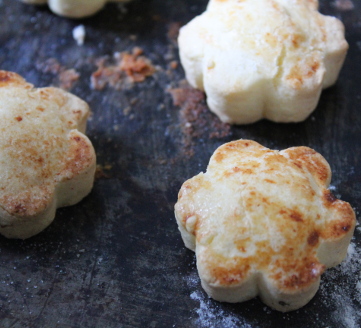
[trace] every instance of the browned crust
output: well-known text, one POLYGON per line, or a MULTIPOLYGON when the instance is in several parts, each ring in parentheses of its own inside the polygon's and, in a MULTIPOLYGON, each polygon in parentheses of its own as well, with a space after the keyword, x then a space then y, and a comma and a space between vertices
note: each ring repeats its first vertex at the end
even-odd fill
MULTIPOLYGON (((308 58, 305 62, 301 63, 301 58, 299 58, 298 63, 291 68, 289 74, 285 78, 287 82, 289 82, 290 86, 296 90, 302 89, 305 83, 305 81, 314 77, 322 66, 317 56, 312 57, 314 58, 308 58)), ((299 43, 300 41, 299 37, 293 36, 292 38, 292 42, 295 47, 299 47, 299 43)))
POLYGON ((69 140, 70 144, 67 156, 67 161, 65 162, 64 169, 59 173, 59 177, 63 177, 63 178, 68 180, 77 175, 81 173, 87 168, 91 166, 94 160, 94 153, 93 148, 88 139, 83 136, 82 134, 75 130, 72 130, 69 136, 69 140))
POLYGON ((10 87, 8 86, 20 87, 28 89, 31 89, 33 86, 25 81, 21 76, 13 72, 6 71, 0 70, 0 87, 10 87))
POLYGON ((294 164, 300 167, 305 167, 314 177, 320 185, 327 187, 328 184, 331 177, 331 170, 329 165, 322 155, 321 155, 314 150, 308 147, 293 147, 282 151, 287 154, 288 154, 289 158, 294 161, 294 164))
POLYGON ((330 224, 322 231, 321 230, 320 236, 325 240, 336 240, 340 239, 355 227, 356 219, 355 214, 350 204, 346 202, 337 199, 333 196, 329 190, 325 190, 323 196, 323 203, 325 207, 334 215, 334 218, 330 224))
POLYGON ((9 195, 5 195, 0 198, 0 205, 10 214, 19 218, 28 218, 34 217, 40 213, 46 210, 50 203, 52 199, 52 194, 48 186, 41 186, 38 188, 36 188, 36 196, 33 190, 28 190, 24 191, 19 194, 15 195, 11 194, 9 195))
POLYGON ((19 167, 11 172, 16 181, 23 181, 24 188, 16 193, 7 189, 6 185, 2 187, 0 195, 0 206, 12 216, 21 219, 35 217, 46 210, 53 200, 55 186, 61 179, 69 179, 81 173, 93 164, 95 156, 93 148, 89 140, 81 133, 74 129, 80 121, 87 117, 89 109, 79 99, 57 88, 48 88, 36 89, 17 74, 12 72, 0 71, 0 88, 15 88, 14 95, 17 89, 21 90, 26 89, 26 93, 18 93, 22 96, 39 102, 39 106, 26 108, 26 98, 23 101, 24 114, 14 116, 11 126, 19 125, 25 134, 8 136, 9 146, 5 145, 6 155, 18 163, 19 167), (39 117, 48 117, 50 103, 57 105, 59 112, 54 114, 59 116, 59 132, 46 134, 43 140, 40 132, 42 128, 33 128, 39 123, 46 124, 47 118, 42 121, 39 117), (28 121, 28 109, 34 110, 28 121), (31 124, 32 130, 27 130, 27 124, 31 124), (21 167, 29 168, 25 174, 21 167), (64 160, 53 160, 59 156, 64 160), (39 122, 30 121, 39 118, 39 122), (37 176, 30 176, 32 171, 37 176), (52 158, 53 153, 57 154, 52 158))
POLYGON ((220 163, 232 153, 240 154, 243 152, 253 151, 259 149, 267 149, 255 141, 250 140, 246 140, 240 139, 242 140, 239 140, 227 143, 219 147, 215 152, 212 157, 215 161, 220 163))
MULTIPOLYGON (((354 228, 356 220, 354 212, 349 204, 335 198, 326 187, 331 176, 331 171, 327 161, 318 153, 309 147, 296 147, 287 149, 281 152, 270 150, 253 141, 239 140, 221 146, 214 152, 206 174, 197 176, 185 182, 180 190, 177 207, 177 216, 184 226, 189 218, 194 216, 198 219, 192 232, 198 243, 211 232, 203 229, 207 218, 206 210, 193 203, 194 197, 200 189, 209 189, 210 194, 216 187, 206 175, 209 169, 221 185, 223 178, 241 182, 243 176, 248 182, 247 193, 242 193, 243 208, 253 220, 253 229, 257 231, 257 225, 265 224, 265 218, 253 213, 253 209, 261 207, 278 232, 287 241, 276 251, 271 245, 270 240, 256 241, 256 251, 251 255, 227 257, 217 252, 210 246, 204 246, 197 253, 197 259, 203 267, 202 271, 207 273, 207 283, 223 287, 240 285, 252 273, 261 272, 281 290, 291 294, 308 287, 317 282, 325 267, 316 256, 321 243, 342 239, 354 228), (292 205, 281 199, 271 197, 261 189, 253 189, 250 178, 261 183, 294 189, 310 207, 303 205, 303 211, 296 203, 292 205), (315 205, 319 197, 326 211, 315 212, 315 205), (239 158, 239 165, 229 168, 228 163, 236 163, 239 158), (263 179, 257 178, 261 171, 263 179), (327 213, 324 219, 320 213, 327 213), (282 173, 293 172, 288 176, 282 173), (312 176, 317 183, 312 183, 312 176), (261 167, 259 161, 263 162, 261 167)), ((253 242, 250 237, 234 241, 235 247, 244 255, 253 242)), ((240 219, 236 210, 233 216, 222 218, 229 229, 240 229, 233 223, 240 219)))

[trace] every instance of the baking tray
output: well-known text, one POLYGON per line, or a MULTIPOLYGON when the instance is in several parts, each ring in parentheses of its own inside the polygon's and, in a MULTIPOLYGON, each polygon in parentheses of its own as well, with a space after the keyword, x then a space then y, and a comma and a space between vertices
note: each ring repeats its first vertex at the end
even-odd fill
POLYGON ((200 286, 194 254, 184 247, 174 218, 173 209, 180 186, 187 179, 205 170, 210 156, 220 144, 241 138, 249 138, 275 150, 302 145, 314 148, 328 160, 333 170, 332 188, 335 195, 352 204, 358 216, 361 197, 360 171, 361 145, 360 87, 361 83, 361 1, 320 1, 320 12, 339 17, 346 25, 346 35, 350 48, 337 84, 323 92, 317 109, 306 121, 296 124, 277 124, 265 120, 251 125, 231 127, 223 124, 207 110, 202 94, 188 90, 184 82, 184 73, 179 62, 176 40, 177 29, 205 9, 207 0, 135 0, 125 6, 110 4, 96 16, 81 20, 72 20, 55 16, 45 7, 35 7, 12 0, 1 0, 0 5, 0 69, 18 72, 37 87, 65 85, 58 75, 72 68, 80 75, 65 87, 87 101, 93 110, 87 132, 96 149, 99 168, 93 191, 80 204, 58 210, 54 223, 37 236, 24 241, 0 238, 0 327, 9 327, 226 327, 357 327, 361 325, 360 229, 356 228, 346 261, 323 275, 320 289, 312 301, 302 309, 284 314, 272 310, 256 299, 240 304, 220 303, 208 298, 200 286), (157 71, 142 82, 107 85, 101 90, 92 89, 91 77, 100 61, 111 65, 116 52, 131 52, 135 47, 142 47, 144 56, 152 62, 157 71), (73 29, 82 23, 86 31, 85 44, 79 47, 72 36, 73 29))

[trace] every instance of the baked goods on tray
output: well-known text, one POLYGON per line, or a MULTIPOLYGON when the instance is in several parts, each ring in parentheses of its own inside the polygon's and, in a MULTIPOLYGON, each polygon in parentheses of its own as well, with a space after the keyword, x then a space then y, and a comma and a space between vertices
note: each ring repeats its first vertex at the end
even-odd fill
POLYGON ((181 188, 175 208, 175 214, 179 228, 186 247, 196 252, 197 266, 203 288, 215 300, 229 302, 242 302, 259 295, 263 302, 275 309, 284 312, 298 309, 310 301, 318 289, 321 275, 325 269, 337 265, 345 258, 356 222, 354 211, 349 204, 335 198, 328 189, 331 177, 331 170, 325 159, 317 152, 307 147, 295 147, 280 151, 271 150, 253 141, 247 140, 240 140, 221 145, 211 157, 206 173, 201 173, 185 182, 181 188))
POLYGON ((121 2, 123 3, 131 0, 19 0, 25 3, 39 5, 44 4, 48 4, 51 10, 58 15, 67 17, 72 18, 82 18, 87 17, 93 15, 103 8, 107 2, 121 2))
POLYGON ((28 238, 40 232, 52 222, 57 208, 75 204, 85 197, 91 190, 93 185, 96 162, 94 149, 89 139, 84 135, 89 111, 89 107, 84 101, 69 93, 57 88, 42 88, 36 89, 17 74, 5 71, 0 71, 0 233, 9 238, 28 238))
POLYGON ((242 0, 210 0, 206 11, 181 28, 178 40, 181 62, 185 70, 187 80, 194 87, 205 91, 209 108, 224 122, 235 124, 251 123, 264 118, 277 122, 298 122, 306 119, 316 107, 322 90, 334 84, 344 61, 348 46, 344 36, 344 26, 337 18, 320 14, 317 10, 318 0, 242 0))

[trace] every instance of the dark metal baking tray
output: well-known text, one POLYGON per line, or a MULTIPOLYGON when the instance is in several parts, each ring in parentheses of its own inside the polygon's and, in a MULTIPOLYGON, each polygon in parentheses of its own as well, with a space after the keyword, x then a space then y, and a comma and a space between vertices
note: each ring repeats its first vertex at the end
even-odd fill
POLYGON ((15 71, 37 86, 59 85, 59 73, 43 66, 52 60, 59 64, 60 70, 74 69, 81 75, 71 86, 70 91, 89 102, 93 113, 88 125, 88 135, 94 144, 102 170, 98 176, 91 194, 75 206, 59 209, 52 225, 37 236, 24 241, 0 238, 0 327, 108 327, 359 327, 361 323, 360 230, 356 229, 347 261, 323 275, 320 289, 312 301, 302 309, 285 314, 273 311, 256 299, 240 304, 220 303, 208 298, 200 286, 194 254, 183 246, 174 217, 173 209, 180 186, 187 179, 204 170, 213 151, 222 143, 241 138, 249 138, 275 150, 301 145, 313 147, 328 160, 333 170, 332 188, 336 196, 351 203, 358 216, 361 199, 361 177, 360 173, 361 143, 360 87, 361 81, 361 1, 320 1, 321 13, 337 16, 344 22, 350 48, 337 84, 323 92, 317 109, 306 121, 296 124, 277 124, 265 120, 251 125, 228 127, 207 111, 202 97, 197 93, 179 104, 174 104, 169 89, 184 88, 182 67, 174 62, 179 60, 175 39, 177 29, 205 9, 207 0, 135 0, 123 7, 111 4, 94 17, 81 20, 72 20, 55 16, 45 7, 35 7, 12 0, 1 0, 0 5, 0 69, 15 71), (145 56, 157 67, 157 71, 143 82, 116 88, 107 85, 103 90, 92 90, 90 79, 98 59, 108 55, 110 62, 115 52, 131 51, 135 47, 142 47, 145 56), (81 23, 86 27, 85 45, 78 46, 72 36, 72 29, 81 23))

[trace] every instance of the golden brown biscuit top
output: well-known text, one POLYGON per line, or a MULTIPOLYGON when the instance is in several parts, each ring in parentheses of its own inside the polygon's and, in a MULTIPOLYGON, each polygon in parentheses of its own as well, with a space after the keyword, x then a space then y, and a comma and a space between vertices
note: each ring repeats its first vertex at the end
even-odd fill
POLYGON ((302 0, 210 0, 206 10, 180 29, 178 40, 180 59, 188 81, 192 86, 205 91, 209 108, 224 122, 234 124, 249 124, 264 118, 277 122, 302 122, 316 108, 322 89, 335 84, 347 52, 348 44, 344 35, 344 27, 341 21, 334 17, 323 15, 317 11, 318 1, 302 0))
POLYGON ((206 173, 202 173, 184 183, 179 194, 179 198, 176 208, 177 217, 188 231, 194 234, 196 241, 197 265, 201 276, 212 286, 234 286, 240 284, 254 275, 261 274, 281 290, 290 292, 305 288, 317 280, 331 260, 319 259, 318 253, 321 246, 341 239, 355 227, 355 215, 349 204, 337 199, 326 189, 330 181, 331 173, 329 165, 321 155, 308 147, 297 147, 279 151, 270 150, 252 141, 240 140, 223 145, 213 154, 206 173), (192 221, 192 225, 187 225, 188 220, 192 221))
POLYGON ((89 111, 87 104, 74 96, 59 89, 53 88, 36 89, 15 73, 0 71, 0 202, 2 207, 12 215, 21 216, 30 216, 35 215, 46 208, 54 196, 54 191, 57 182, 71 178, 90 164, 94 159, 94 152, 88 139, 77 130, 84 130, 89 111))

